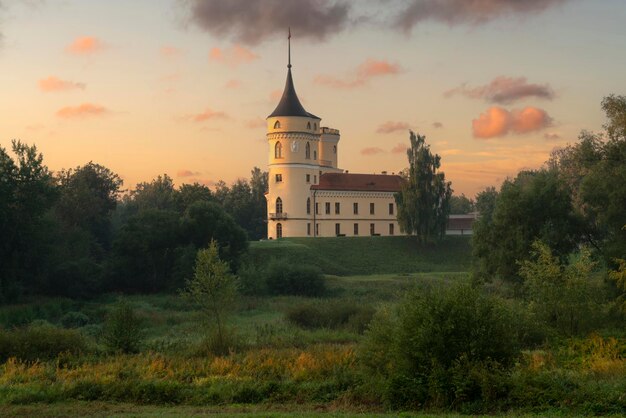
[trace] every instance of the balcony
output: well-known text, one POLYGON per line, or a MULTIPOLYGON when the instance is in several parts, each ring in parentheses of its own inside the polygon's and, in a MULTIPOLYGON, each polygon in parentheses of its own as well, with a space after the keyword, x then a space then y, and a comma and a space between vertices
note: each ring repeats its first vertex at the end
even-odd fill
POLYGON ((272 220, 286 220, 288 217, 287 213, 281 212, 283 213, 269 213, 269 218, 272 220))

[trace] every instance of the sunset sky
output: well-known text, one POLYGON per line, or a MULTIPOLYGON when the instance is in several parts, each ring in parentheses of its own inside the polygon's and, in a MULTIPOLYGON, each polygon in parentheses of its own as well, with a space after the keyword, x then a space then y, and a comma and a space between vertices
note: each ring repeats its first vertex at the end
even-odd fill
POLYGON ((210 185, 221 179, 228 183, 248 175, 253 166, 267 167, 264 118, 275 108, 285 83, 287 56, 287 28, 291 25, 293 73, 297 92, 306 110, 322 118, 322 125, 340 129, 339 166, 355 173, 396 172, 405 167, 409 128, 426 135, 456 193, 471 195, 525 168, 538 168, 553 149, 575 141, 581 129, 600 131, 605 120, 599 104, 605 95, 626 93, 626 0, 349 0, 0 0, 0 146, 8 148, 13 137, 38 146, 51 170, 68 168, 94 161, 110 168, 123 178, 127 189, 167 172, 178 184, 197 181, 210 185))

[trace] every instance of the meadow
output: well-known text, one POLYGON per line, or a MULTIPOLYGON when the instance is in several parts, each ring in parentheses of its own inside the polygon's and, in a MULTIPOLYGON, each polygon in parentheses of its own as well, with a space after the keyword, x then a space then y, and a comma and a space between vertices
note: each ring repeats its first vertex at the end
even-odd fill
MULTIPOLYGON (((327 289, 323 297, 241 295, 228 320, 232 349, 228 355, 216 356, 206 346, 200 312, 177 294, 123 296, 142 322, 142 342, 138 354, 109 353, 102 340, 103 324, 121 296, 109 294, 90 300, 39 298, 0 308, 0 415, 76 416, 183 416, 219 413, 229 416, 372 416, 398 416, 370 386, 372 377, 359 365, 359 353, 368 325, 377 310, 393 307, 409 292, 426 287, 443 287, 468 280, 469 246, 467 238, 453 238, 435 248, 418 248, 405 238, 373 239, 282 240, 253 243, 250 254, 258 265, 277 257, 292 263, 315 262, 325 272, 327 289), (63 342, 75 341, 65 348, 63 342)), ((492 391, 485 402, 463 404, 451 410, 434 405, 423 408, 422 412, 447 416, 490 413, 556 415, 568 414, 599 415, 623 414, 626 410, 626 340, 623 333, 610 330, 576 338, 555 337, 539 347, 521 352, 510 373, 484 383, 480 390, 492 391)))

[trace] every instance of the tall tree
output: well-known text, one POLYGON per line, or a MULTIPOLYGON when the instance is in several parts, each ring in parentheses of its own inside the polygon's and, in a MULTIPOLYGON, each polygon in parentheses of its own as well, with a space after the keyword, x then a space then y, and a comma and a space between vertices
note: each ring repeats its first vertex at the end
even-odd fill
POLYGON ((408 171, 408 176, 403 184, 401 191, 395 195, 398 208, 398 221, 401 228, 406 233, 415 235, 421 244, 444 236, 450 207, 451 188, 450 183, 445 181, 445 174, 438 171, 440 167, 440 156, 430 151, 430 146, 425 144, 425 137, 410 131, 410 138, 411 146, 407 152, 409 164, 408 171))

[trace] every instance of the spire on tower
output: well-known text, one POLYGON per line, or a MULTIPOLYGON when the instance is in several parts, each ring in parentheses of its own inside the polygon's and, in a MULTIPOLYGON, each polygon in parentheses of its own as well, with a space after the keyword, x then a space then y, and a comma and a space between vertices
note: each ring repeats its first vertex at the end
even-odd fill
POLYGON ((292 67, 291 62, 291 52, 290 43, 291 35, 290 26, 288 29, 288 67, 289 69, 292 67))

